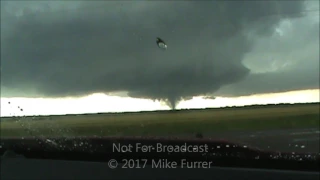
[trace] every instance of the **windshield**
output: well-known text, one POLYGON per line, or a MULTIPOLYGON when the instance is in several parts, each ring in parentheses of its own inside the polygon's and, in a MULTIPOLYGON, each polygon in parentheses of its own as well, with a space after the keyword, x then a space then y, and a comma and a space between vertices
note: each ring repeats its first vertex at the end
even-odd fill
POLYGON ((221 139, 273 151, 315 153, 319 153, 319 1, 280 1, 107 1, 1 1, 1 137, 46 137, 50 142, 50 137, 115 136, 153 136, 221 139))

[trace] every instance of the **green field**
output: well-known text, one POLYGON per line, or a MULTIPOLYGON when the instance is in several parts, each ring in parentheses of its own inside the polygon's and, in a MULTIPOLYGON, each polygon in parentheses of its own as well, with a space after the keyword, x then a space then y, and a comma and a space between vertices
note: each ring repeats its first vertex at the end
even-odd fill
POLYGON ((258 130, 281 129, 319 127, 319 103, 311 104, 279 105, 255 106, 236 108, 228 108, 196 110, 164 111, 152 112, 130 113, 96 114, 76 115, 38 117, 8 118, 1 118, 1 136, 75 136, 79 135, 84 136, 89 135, 108 136, 119 135, 117 136, 128 135, 176 135, 201 132, 202 133, 222 132, 231 131, 258 130))

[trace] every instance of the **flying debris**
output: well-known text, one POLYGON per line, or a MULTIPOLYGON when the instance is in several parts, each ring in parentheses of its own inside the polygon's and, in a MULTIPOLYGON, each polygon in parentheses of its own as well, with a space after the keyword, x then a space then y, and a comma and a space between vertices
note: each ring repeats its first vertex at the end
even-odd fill
POLYGON ((157 36, 157 41, 156 42, 159 48, 164 49, 162 50, 166 50, 167 49, 167 45, 166 44, 163 40, 158 37, 157 36))

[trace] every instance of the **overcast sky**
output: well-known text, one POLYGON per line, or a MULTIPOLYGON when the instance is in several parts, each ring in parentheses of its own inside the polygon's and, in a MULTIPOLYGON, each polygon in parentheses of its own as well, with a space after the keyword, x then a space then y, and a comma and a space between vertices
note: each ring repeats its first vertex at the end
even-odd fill
POLYGON ((308 11, 319 9, 319 1, 282 1, 216 1, 156 1, 152 2, 142 1, 69 1, 60 2, 38 1, 33 2, 23 1, 1 2, 1 97, 52 97, 57 98, 81 96, 97 93, 127 92, 130 97, 167 100, 173 107, 181 98, 186 99, 195 96, 210 94, 217 96, 233 97, 253 94, 270 93, 319 88, 319 11, 308 11), (156 46, 156 37, 162 38, 167 44, 168 48, 165 52, 156 46))

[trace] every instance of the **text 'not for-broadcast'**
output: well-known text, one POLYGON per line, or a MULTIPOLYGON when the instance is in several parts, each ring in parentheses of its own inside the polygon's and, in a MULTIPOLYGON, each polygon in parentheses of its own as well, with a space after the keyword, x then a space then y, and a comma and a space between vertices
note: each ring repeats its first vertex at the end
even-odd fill
POLYGON ((129 144, 113 143, 112 148, 112 152, 119 152, 123 153, 128 152, 146 152, 144 153, 150 152, 154 152, 165 153, 170 152, 168 153, 175 152, 186 152, 191 153, 189 152, 202 153, 206 153, 210 150, 207 144, 195 145, 191 145, 186 143, 179 145, 169 145, 160 143, 152 144, 154 145, 139 143, 129 144))

